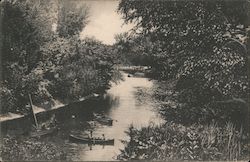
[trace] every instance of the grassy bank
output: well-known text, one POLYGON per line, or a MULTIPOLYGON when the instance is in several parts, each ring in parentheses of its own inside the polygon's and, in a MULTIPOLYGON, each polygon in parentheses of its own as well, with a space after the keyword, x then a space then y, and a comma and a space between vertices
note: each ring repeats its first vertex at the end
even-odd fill
POLYGON ((141 129, 136 129, 131 126, 128 132, 127 132, 130 137, 130 141, 126 142, 126 147, 118 157, 121 160, 136 160, 140 159, 155 160, 247 160, 249 153, 249 144, 247 144, 247 138, 242 134, 242 130, 236 130, 232 123, 227 123, 227 125, 223 128, 214 123, 206 125, 196 125, 196 124, 186 127, 180 124, 171 123, 167 123, 159 126, 153 126, 145 127, 141 129))

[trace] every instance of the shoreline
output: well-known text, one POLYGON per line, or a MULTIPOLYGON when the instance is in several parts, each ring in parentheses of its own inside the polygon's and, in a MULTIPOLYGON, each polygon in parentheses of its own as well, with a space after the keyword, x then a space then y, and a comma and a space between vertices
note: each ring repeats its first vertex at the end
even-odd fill
MULTIPOLYGON (((74 101, 66 103, 63 103, 58 100, 55 100, 56 104, 48 109, 46 109, 43 107, 38 106, 34 105, 33 104, 34 109, 34 113, 35 115, 39 115, 45 113, 47 113, 61 109, 70 105, 70 104, 77 103, 89 100, 89 99, 96 98, 100 96, 100 94, 97 94, 93 93, 91 94, 74 101)), ((0 124, 2 124, 6 122, 17 120, 28 117, 30 115, 28 114, 25 115, 13 113, 8 112, 10 113, 5 114, 1 114, 0 117, 0 124)))

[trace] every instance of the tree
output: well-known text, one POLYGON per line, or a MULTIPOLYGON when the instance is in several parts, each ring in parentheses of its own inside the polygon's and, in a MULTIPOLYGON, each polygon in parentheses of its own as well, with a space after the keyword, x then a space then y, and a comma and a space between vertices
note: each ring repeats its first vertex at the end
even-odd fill
MULTIPOLYGON (((118 10, 123 16, 126 23, 133 22, 137 24, 136 29, 140 29, 142 34, 146 36, 148 35, 153 42, 159 41, 155 46, 161 46, 163 53, 159 56, 158 51, 155 50, 148 55, 154 55, 156 60, 158 56, 159 63, 164 59, 169 59, 168 68, 168 72, 173 71, 174 74, 169 77, 174 77, 180 66, 182 66, 187 57, 192 56, 201 57, 212 54, 215 47, 220 48, 228 38, 238 34, 235 33, 237 31, 245 34, 244 28, 240 29, 237 25, 244 24, 246 29, 247 15, 246 16, 248 3, 244 1, 237 2, 233 1, 188 1, 184 2, 168 1, 150 1, 132 0, 130 1, 121 1, 118 10), (234 33, 227 36, 224 35, 228 33, 234 33), (227 8, 233 9, 232 11, 227 8)), ((157 62, 155 68, 160 70, 161 66, 157 62)))
POLYGON ((247 58, 246 47, 247 29, 249 25, 249 12, 250 2, 245 0, 237 1, 170 1, 155 1, 129 0, 131 1, 122 0, 119 5, 118 10, 122 15, 126 23, 133 22, 137 24, 134 30, 140 29, 140 35, 150 38, 150 50, 145 50, 147 55, 151 56, 152 64, 153 69, 158 79, 176 79, 177 83, 176 87, 179 102, 188 103, 189 107, 195 108, 210 104, 219 100, 226 100, 234 97, 246 100, 249 90, 247 78, 247 58))
POLYGON ((59 0, 59 4, 60 8, 59 7, 57 30, 59 34, 59 36, 64 37, 68 37, 79 34, 81 32, 88 22, 88 15, 89 17, 88 7, 82 4, 82 5, 77 4, 77 2, 65 0, 59 0))
POLYGON ((114 47, 117 51, 117 58, 120 62, 120 63, 124 64, 145 65, 151 65, 151 60, 150 56, 146 53, 149 49, 150 50, 148 47, 151 42, 149 42, 148 38, 143 36, 143 35, 136 36, 131 33, 124 32, 126 33, 117 34, 115 37, 116 42, 114 45, 114 47))
MULTIPOLYGON (((18 1, 8 0, 1 2, 2 12, 2 37, 3 47, 1 52, 2 70, 3 70, 1 84, 1 98, 9 94, 13 101, 12 105, 8 108, 3 111, 10 111, 21 110, 27 102, 27 94, 32 92, 37 94, 39 90, 39 84, 42 79, 41 74, 37 73, 37 67, 41 59, 42 55, 40 51, 41 46, 47 41, 50 40, 52 21, 49 21, 51 17, 44 17, 42 16, 54 11, 47 6, 53 3, 50 2, 46 3, 40 3, 40 1, 32 1, 28 0, 18 1), (48 9, 45 14, 46 7, 48 9)), ((6 97, 2 101, 3 105, 7 105, 9 101, 6 97)))

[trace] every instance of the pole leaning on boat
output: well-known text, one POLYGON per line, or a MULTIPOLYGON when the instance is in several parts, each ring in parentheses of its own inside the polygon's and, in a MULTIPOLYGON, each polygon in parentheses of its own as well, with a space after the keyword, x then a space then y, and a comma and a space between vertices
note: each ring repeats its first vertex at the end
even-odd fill
POLYGON ((35 124, 36 128, 38 128, 38 124, 36 116, 33 109, 33 104, 32 99, 30 94, 28 94, 29 98, 29 103, 31 108, 32 114, 35 124))

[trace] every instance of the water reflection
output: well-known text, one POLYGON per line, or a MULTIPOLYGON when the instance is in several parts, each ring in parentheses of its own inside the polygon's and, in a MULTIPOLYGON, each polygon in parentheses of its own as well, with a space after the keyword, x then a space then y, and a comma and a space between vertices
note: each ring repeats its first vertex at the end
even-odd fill
POLYGON ((129 140, 125 132, 129 127, 132 123, 136 127, 140 127, 144 126, 149 125, 150 122, 158 123, 162 122, 157 112, 153 111, 153 103, 149 102, 144 102, 138 105, 138 100, 136 96, 136 92, 138 91, 138 88, 150 88, 154 83, 146 78, 139 78, 127 77, 127 75, 123 74, 125 80, 117 85, 112 85, 112 87, 103 98, 103 99, 96 104, 92 105, 95 112, 102 112, 114 120, 113 126, 99 125, 93 128, 93 137, 101 137, 102 134, 105 134, 105 137, 111 139, 115 138, 114 146, 106 145, 95 145, 81 144, 77 144, 77 147, 80 147, 76 155, 78 160, 89 161, 115 160, 117 156, 124 147, 124 145, 120 140, 129 140))

